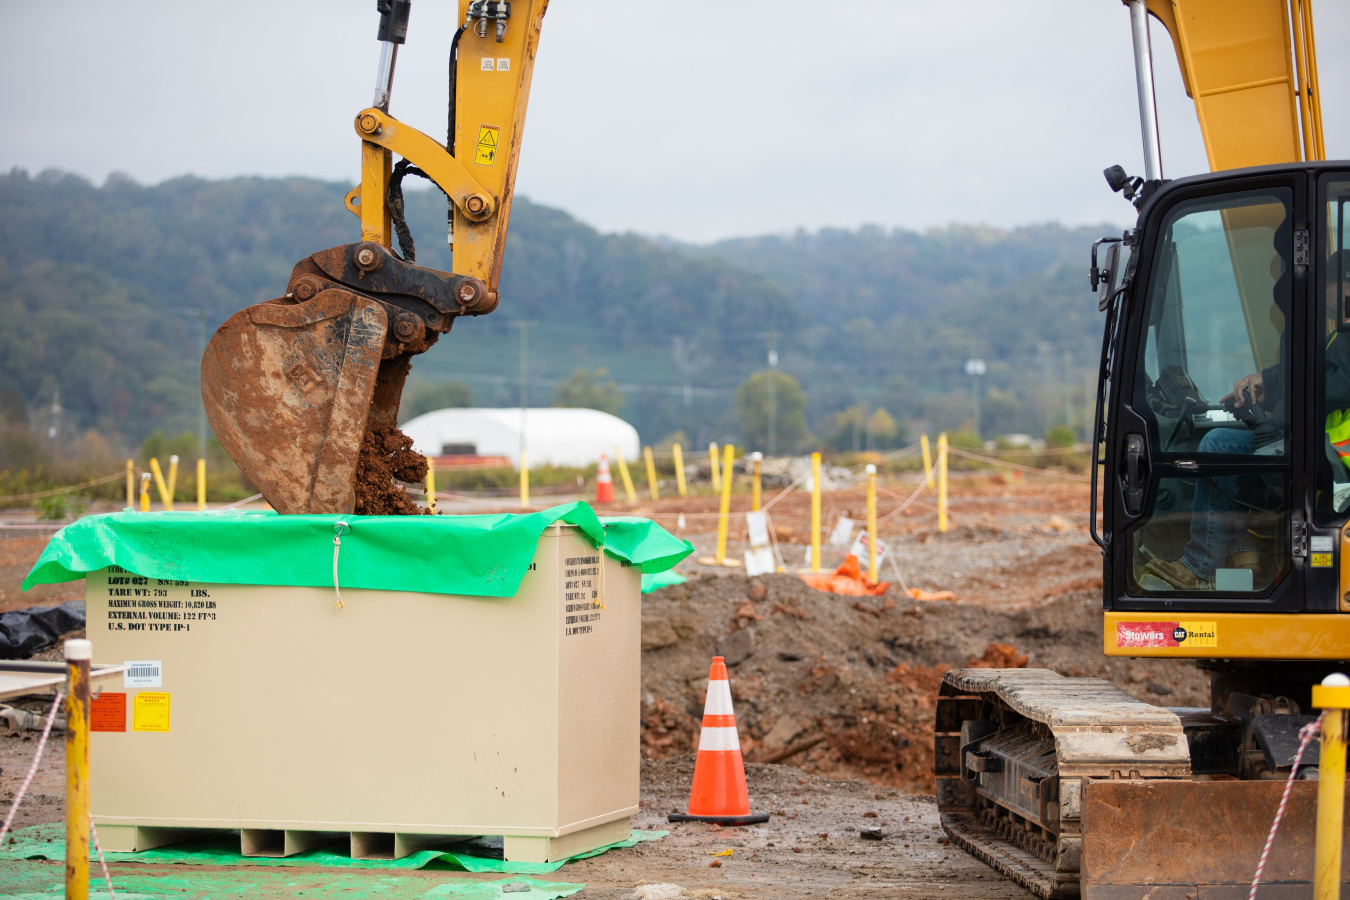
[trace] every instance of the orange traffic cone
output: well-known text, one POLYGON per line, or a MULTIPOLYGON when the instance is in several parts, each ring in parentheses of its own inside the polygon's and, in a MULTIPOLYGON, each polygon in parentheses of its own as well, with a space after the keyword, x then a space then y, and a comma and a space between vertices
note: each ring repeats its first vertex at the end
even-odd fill
POLYGON ((598 464, 596 488, 596 503, 609 503, 614 501, 614 487, 606 457, 603 453, 598 464))
POLYGON ((696 760, 688 814, 670 813, 667 819, 672 822, 695 821, 710 822, 722 825, 744 825, 768 822, 769 813, 751 813, 741 751, 734 713, 727 669, 722 656, 712 660, 699 745, 696 760))

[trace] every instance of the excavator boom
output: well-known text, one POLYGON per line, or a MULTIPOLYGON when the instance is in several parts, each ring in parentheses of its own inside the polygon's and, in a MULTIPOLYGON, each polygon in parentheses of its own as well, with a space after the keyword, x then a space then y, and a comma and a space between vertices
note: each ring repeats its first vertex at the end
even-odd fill
POLYGON ((395 65, 408 28, 411 0, 379 0, 381 55, 373 104, 355 115, 354 126, 361 143, 361 183, 344 198, 347 208, 360 218, 361 241, 315 253, 295 266, 284 295, 241 311, 226 321, 209 342, 202 364, 203 402, 215 434, 237 465, 278 512, 399 514, 421 512, 394 482, 418 482, 424 477, 427 464, 397 427, 400 399, 412 357, 429 349, 462 316, 485 315, 495 308, 529 87, 547 0, 460 0, 461 25, 450 40, 451 93, 445 145, 395 118, 389 111, 395 65), (431 180, 447 196, 447 236, 452 252, 452 273, 416 266, 415 245, 404 218, 402 180, 411 173, 431 180))

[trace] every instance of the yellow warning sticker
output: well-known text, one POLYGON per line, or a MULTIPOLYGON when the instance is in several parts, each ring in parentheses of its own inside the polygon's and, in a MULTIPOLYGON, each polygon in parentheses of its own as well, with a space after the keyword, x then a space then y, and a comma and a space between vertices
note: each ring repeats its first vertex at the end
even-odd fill
POLYGON ((170 732, 170 692, 147 692, 143 691, 136 694, 133 704, 132 730, 138 732, 170 732))
POLYGON ((1311 553, 1311 566, 1316 567, 1333 567, 1333 553, 1311 553))
POLYGON ((498 149, 500 130, 498 126, 481 125, 480 127, 474 160, 476 164, 489 167, 495 164, 498 149))

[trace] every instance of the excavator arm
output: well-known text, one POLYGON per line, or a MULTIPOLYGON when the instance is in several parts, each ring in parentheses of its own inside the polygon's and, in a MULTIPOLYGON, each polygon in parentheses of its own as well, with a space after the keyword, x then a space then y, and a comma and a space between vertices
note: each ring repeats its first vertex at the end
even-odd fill
POLYGON ((1311 0, 1143 0, 1149 13, 1164 25, 1172 40, 1186 91, 1195 104, 1211 171, 1289 162, 1325 160, 1311 0))
POLYGON ((425 475, 426 463, 397 428, 399 402, 412 357, 429 349, 462 316, 484 315, 495 309, 513 187, 534 60, 547 0, 459 0, 462 24, 452 37, 447 141, 445 145, 390 115, 389 104, 398 49, 406 39, 411 0, 379 0, 381 55, 373 104, 355 115, 354 126, 361 143, 361 181, 344 202, 360 218, 361 241, 315 253, 295 266, 284 296, 244 309, 227 320, 209 342, 202 364, 203 401, 214 432, 237 465, 276 510, 283 513, 413 513, 421 511, 394 482, 417 482, 425 475), (415 246, 403 215, 402 179, 409 173, 428 178, 446 194, 452 273, 415 266, 415 246), (393 250, 396 234, 402 254, 393 250))

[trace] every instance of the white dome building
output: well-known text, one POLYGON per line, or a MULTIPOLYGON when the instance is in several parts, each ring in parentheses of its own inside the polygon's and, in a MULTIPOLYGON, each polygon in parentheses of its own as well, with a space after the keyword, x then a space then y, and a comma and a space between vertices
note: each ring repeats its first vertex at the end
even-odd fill
MULTIPOLYGON (((612 461, 616 445, 626 460, 635 460, 641 452, 639 436, 635 428, 620 418, 601 411, 583 408, 529 408, 525 416, 525 446, 531 468, 548 464, 581 467, 596 463, 602 453, 612 461)), ((427 456, 466 455, 507 457, 518 469, 522 418, 520 408, 452 408, 425 413, 400 427, 413 441, 415 450, 427 456)))

